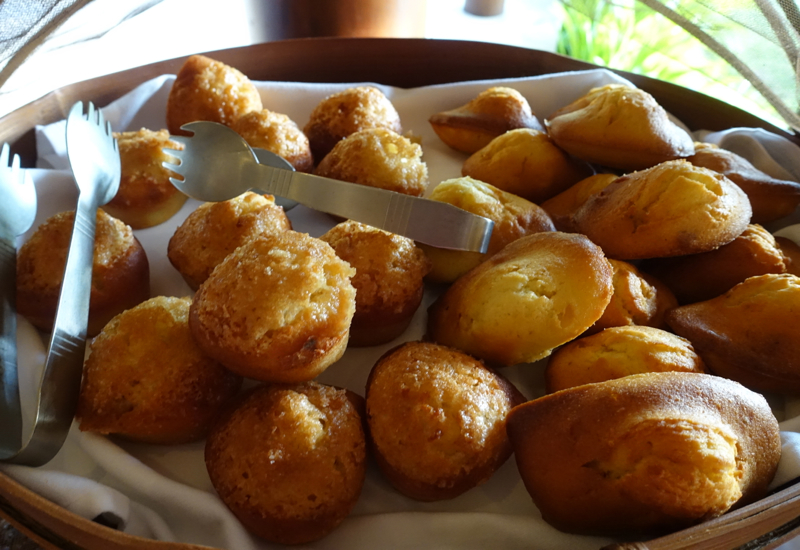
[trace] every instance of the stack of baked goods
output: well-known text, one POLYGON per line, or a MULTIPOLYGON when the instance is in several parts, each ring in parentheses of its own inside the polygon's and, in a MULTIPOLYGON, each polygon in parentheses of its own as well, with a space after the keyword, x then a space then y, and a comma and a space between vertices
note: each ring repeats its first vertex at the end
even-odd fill
POLYGON ((544 372, 549 395, 513 408, 508 420, 508 431, 524 483, 546 521, 567 532, 625 534, 676 529, 708 519, 763 496, 781 457, 777 422, 760 392, 797 393, 796 339, 783 331, 800 321, 795 295, 800 278, 790 273, 791 257, 758 222, 771 221, 791 213, 797 205, 798 183, 773 179, 733 153, 693 141, 647 93, 629 87, 612 85, 598 88, 552 114, 544 123, 551 145, 594 167, 597 175, 573 175, 571 183, 554 192, 547 192, 547 175, 532 144, 518 154, 516 130, 501 135, 464 161, 463 173, 540 202, 560 232, 522 237, 456 280, 430 309, 429 334, 435 341, 457 347, 498 366, 533 361, 552 354, 544 372), (518 181, 509 181, 500 169, 477 172, 475 164, 497 156, 513 166, 512 154, 531 160, 530 176, 514 168, 518 181))
MULTIPOLYGON (((777 420, 762 394, 800 392, 800 350, 792 332, 800 314, 799 248, 774 237, 761 225, 791 213, 800 199, 799 184, 773 179, 731 154, 696 142, 646 92, 622 85, 602 86, 552 113, 534 113, 521 93, 510 87, 490 87, 467 103, 429 114, 431 128, 461 164, 461 170, 431 183, 424 147, 403 125, 390 99, 375 86, 354 86, 320 99, 303 127, 273 110, 245 75, 213 59, 192 55, 181 70, 168 97, 166 128, 175 135, 186 122, 209 119, 232 127, 253 146, 273 150, 299 170, 446 202, 496 222, 487 254, 437 249, 347 219, 308 235, 270 197, 249 193, 223 203, 186 204, 163 253, 186 284, 186 297, 151 297, 138 281, 115 293, 132 299, 100 319, 86 364, 78 418, 81 429, 152 444, 174 444, 205 439, 205 464, 216 494, 252 534, 284 545, 312 542, 333 532, 358 504, 371 454, 387 484, 403 498, 426 502, 462 498, 511 463, 545 521, 565 532, 640 537, 697 524, 764 496, 782 454, 777 420), (338 381, 333 373, 348 348, 360 375, 338 381)), ((44 296, 34 275, 20 278, 20 310, 39 322, 44 296)), ((20 274, 52 271, 42 254, 22 249, 20 274)), ((138 164, 161 163, 161 147, 138 148, 138 164)), ((149 203, 137 202, 137 219, 166 219, 149 203)), ((169 133, 143 131, 119 139, 168 140, 169 133)))

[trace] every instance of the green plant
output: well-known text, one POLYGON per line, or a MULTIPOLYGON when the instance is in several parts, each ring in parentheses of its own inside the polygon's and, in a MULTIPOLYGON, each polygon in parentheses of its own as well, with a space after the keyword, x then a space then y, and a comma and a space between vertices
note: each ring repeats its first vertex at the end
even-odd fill
MULTIPOLYGON (((773 108, 750 83, 723 59, 682 28, 645 5, 635 0, 562 0, 563 20, 556 47, 558 53, 607 67, 636 73, 671 82, 693 89, 735 105, 777 125, 785 127, 785 123, 773 108)), ((729 29, 721 28, 718 32, 737 32, 733 23, 729 29)))

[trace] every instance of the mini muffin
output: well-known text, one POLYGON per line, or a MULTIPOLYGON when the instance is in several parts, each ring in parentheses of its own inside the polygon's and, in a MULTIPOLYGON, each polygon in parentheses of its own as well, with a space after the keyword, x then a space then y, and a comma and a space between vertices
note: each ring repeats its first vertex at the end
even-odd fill
POLYGON ((163 444, 180 444, 203 438, 219 411, 239 390, 242 379, 200 351, 192 337, 187 323, 191 298, 156 297, 122 313, 111 320, 91 343, 89 355, 85 364, 77 412, 81 430, 105 434, 112 434, 136 441, 163 444))
POLYGON ((517 90, 507 87, 492 87, 483 91, 466 104, 455 109, 438 113, 430 117, 429 122, 440 139, 451 148, 471 155, 490 143, 493 139, 513 129, 524 128, 543 130, 543 127, 533 113, 526 99, 517 90))
POLYGON ((321 161, 341 139, 365 129, 378 128, 386 129, 399 134, 403 132, 399 115, 391 102, 380 89, 372 86, 359 86, 335 93, 322 100, 313 110, 303 130, 308 137, 315 162, 321 161))
POLYGON ((556 232, 542 232, 520 238, 457 280, 429 309, 428 334, 433 341, 456 348, 498 365, 509 365, 535 361, 549 355, 553 349, 577 337, 601 317, 612 296, 612 269, 601 249, 582 235, 556 232))
POLYGON ((394 132, 383 128, 376 128, 356 132, 338 142, 331 152, 320 162, 315 171, 317 175, 416 196, 422 196, 428 185, 428 172, 426 164, 422 160, 422 150, 421 146, 394 132))
POLYGON ((570 342, 554 352, 549 359, 545 372, 546 387, 549 393, 585 384, 601 382, 635 374, 651 372, 706 372, 704 364, 688 340, 661 329, 651 327, 630 325, 607 328, 596 334, 570 342))
POLYGON ((189 286, 195 291, 205 281, 216 266, 235 249, 251 238, 264 234, 275 234, 291 229, 291 223, 282 208, 276 204, 273 196, 246 192, 238 197, 225 201, 202 204, 184 220, 169 240, 167 255, 171 263, 181 274, 189 286))
POLYGON ((625 260, 675 256, 707 252, 732 241, 746 229, 751 216, 751 208, 747 197, 741 189, 722 175, 707 169, 696 167, 684 160, 664 162, 652 168, 620 177, 599 193, 590 197, 575 214, 574 219, 577 229, 603 248, 608 257, 625 260))
POLYGON ((681 304, 686 304, 707 300, 723 294, 737 284, 752 276, 774 273, 778 274, 786 272, 786 258, 772 235, 759 225, 752 224, 747 226, 744 232, 729 243, 709 252, 684 256, 648 260, 641 265, 642 269, 656 276, 671 289, 681 304))
POLYGON ((612 278, 613 290, 612 297, 602 316, 587 330, 586 334, 592 334, 609 327, 633 325, 648 326, 658 328, 665 328, 665 313, 670 309, 677 306, 678 302, 671 290, 657 278, 642 272, 633 265, 623 261, 609 259, 614 274, 612 278))
POLYGON ((303 233, 285 231, 274 235, 258 235, 236 249, 218 265, 196 293, 190 314, 190 328, 200 348, 232 370, 243 376, 269 382, 301 382, 311 380, 340 358, 347 346, 350 325, 355 309, 355 290, 350 281, 356 271, 337 256, 327 243, 303 233))
POLYGON ((383 474, 398 491, 416 500, 429 501, 451 499, 484 482, 507 460, 511 453, 505 428, 506 416, 513 407, 525 401, 524 397, 504 378, 475 359, 456 350, 430 343, 408 342, 386 353, 375 365, 369 375, 366 392, 367 418, 373 454, 383 474))
POLYGON ((788 274, 768 274, 749 278, 717 298, 676 308, 667 313, 666 322, 674 332, 690 340, 708 367, 714 374, 735 380, 756 391, 800 395, 800 342, 797 337, 797 328, 800 322, 800 277, 788 274))
POLYGON ((111 215, 119 219, 134 229, 146 228, 160 224, 174 215, 188 198, 171 183, 170 178, 177 176, 161 165, 172 158, 161 149, 165 147, 183 151, 183 145, 169 139, 169 133, 165 130, 153 131, 143 128, 138 131, 132 132, 113 133, 118 143, 121 166, 121 177, 118 191, 114 198, 102 208, 111 215))
POLYGON ((546 231, 553 231, 555 228, 546 212, 534 203, 485 183, 468 177, 445 180, 435 187, 429 199, 451 204, 459 208, 492 220, 494 225, 487 253, 445 249, 422 244, 420 246, 431 260, 433 268, 427 279, 436 282, 452 282, 471 269, 515 240, 525 235, 546 231))
POLYGON ((422 301, 424 286, 423 279, 430 269, 430 262, 423 251, 410 239, 353 221, 347 221, 337 225, 320 237, 333 248, 337 256, 349 263, 356 271, 351 283, 356 290, 356 307, 350 329, 350 346, 372 346, 388 342, 404 332, 422 301))
MULTIPOLYGON (((96 227, 87 335, 94 336, 117 314, 150 298, 150 283, 149 264, 145 251, 129 226, 110 216, 102 210, 97 210, 96 227)), ((74 221, 74 211, 58 213, 41 224, 19 251, 16 268, 17 295, 16 300, 17 311, 37 327, 46 331, 52 330, 58 303, 74 221)))
POLYGON ((524 128, 510 131, 494 139, 487 145, 465 160, 462 169, 462 175, 471 177, 493 185, 507 192, 515 194, 535 203, 540 203, 560 193, 581 180, 593 174, 592 168, 584 162, 571 157, 553 143, 552 139, 543 131, 524 128))
POLYGON ((303 172, 312 172, 314 163, 308 139, 294 122, 286 115, 263 109, 256 111, 252 111, 239 117, 231 124, 231 128, 242 136, 251 147, 266 149, 282 157, 293 166, 296 171, 303 172))
POLYGON ((764 397, 734 382, 707 374, 666 372, 631 375, 618 379, 566 389, 516 407, 508 417, 507 428, 520 474, 544 520, 562 532, 631 536, 642 531, 651 534, 681 529, 718 516, 735 507, 762 499, 776 471, 781 454, 780 428, 764 397))
POLYGON ((181 129, 182 125, 195 121, 210 121, 229 125, 239 117, 251 111, 259 111, 263 108, 259 92, 250 80, 238 70, 219 61, 200 55, 192 55, 185 62, 178 73, 169 94, 166 109, 166 118, 167 128, 172 135, 190 135, 181 129))
POLYGON ((349 514, 360 494, 366 470, 365 438, 361 418, 354 403, 355 395, 343 390, 313 382, 295 385, 265 385, 255 389, 220 418, 207 439, 205 450, 205 461, 211 481, 220 498, 249 531, 269 541, 281 544, 303 544, 322 538, 337 527, 349 514))
POLYGON ((618 177, 616 174, 602 173, 590 176, 582 180, 555 196, 541 203, 541 207, 549 214, 557 230, 567 232, 577 232, 573 219, 574 215, 589 198, 603 190, 618 177))
POLYGON ((592 89, 589 93, 551 115, 545 123, 549 135, 557 145, 572 155, 589 162, 627 171, 645 169, 665 161, 691 156, 694 152, 694 141, 689 134, 670 120, 666 112, 651 95, 639 89, 617 84, 612 84, 592 89))
POLYGON ((712 144, 706 143, 695 143, 695 154, 686 159, 692 164, 713 170, 724 175, 740 187, 747 195, 753 207, 753 223, 765 223, 791 214, 800 202, 800 183, 774 178, 759 170, 743 157, 712 144))

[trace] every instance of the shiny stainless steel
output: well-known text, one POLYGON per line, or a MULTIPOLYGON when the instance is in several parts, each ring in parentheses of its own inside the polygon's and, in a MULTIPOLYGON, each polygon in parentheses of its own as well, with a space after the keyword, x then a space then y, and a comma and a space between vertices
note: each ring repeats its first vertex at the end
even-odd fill
MULTIPOLYGON (((314 209, 357 221, 401 235, 436 247, 486 252, 493 227, 492 221, 448 204, 380 189, 272 167, 258 161, 253 151, 237 133, 223 125, 211 122, 192 122, 182 128, 194 134, 190 137, 172 136, 173 140, 181 142, 185 148, 181 151, 165 149, 166 153, 176 158, 180 163, 165 162, 164 166, 182 177, 170 179, 175 186, 190 197, 205 201, 222 201, 235 197, 247 190, 254 189, 292 200, 314 209)), ((272 153, 265 152, 259 158, 265 158, 272 153)))
MULTIPOLYGON (((269 166, 294 171, 294 167, 288 161, 276 154, 264 149, 254 147, 252 149, 259 163, 269 166)), ((283 197, 275 196, 275 203, 283 207, 285 211, 291 210, 293 208, 298 204, 297 202, 283 197)))
POLYGON ((29 229, 35 219, 37 204, 36 192, 29 174, 20 170, 19 157, 15 155, 9 167, 9 146, 4 144, 0 153, 0 233, 0 315, 0 427, 0 458, 16 453, 22 447, 22 419, 17 368, 16 283, 16 237, 29 229))
POLYGON ((87 330, 97 208, 106 203, 117 193, 120 179, 120 161, 118 148, 109 124, 104 121, 102 114, 89 102, 85 116, 82 102, 77 102, 68 114, 66 130, 67 153, 79 193, 74 223, 55 320, 41 381, 32 432, 26 443, 15 453, 4 452, 0 458, 5 461, 36 466, 44 464, 55 456, 66 438, 74 416, 80 385, 87 330))

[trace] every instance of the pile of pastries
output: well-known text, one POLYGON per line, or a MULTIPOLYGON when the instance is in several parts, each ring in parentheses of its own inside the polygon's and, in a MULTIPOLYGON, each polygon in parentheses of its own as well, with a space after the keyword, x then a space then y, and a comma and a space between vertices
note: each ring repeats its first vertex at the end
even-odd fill
MULTIPOLYGON (((767 176, 733 153, 694 141, 647 92, 620 85, 599 87, 553 113, 536 114, 517 90, 494 86, 460 107, 430 115, 430 125, 443 142, 463 157, 462 172, 431 186, 421 144, 406 135, 393 103, 377 87, 354 87, 321 100, 302 129, 286 116, 266 109, 255 86, 237 69, 203 56, 191 56, 181 69, 169 95, 165 128, 118 133, 123 170, 119 195, 98 216, 90 323, 92 336, 77 414, 81 429, 153 444, 175 444, 206 438, 205 463, 219 497, 252 533, 271 541, 295 545, 320 539, 343 522, 359 498, 369 455, 396 491, 421 502, 455 498, 487 480, 513 454, 524 485, 546 521, 562 531, 634 537, 687 527, 763 497, 779 463, 781 447, 777 421, 763 394, 800 394, 800 343, 793 332, 800 317, 800 250, 793 242, 773 237, 761 224, 792 214, 800 199, 800 184, 767 176), (193 298, 150 297, 147 260, 132 230, 164 222, 184 203, 161 164, 184 123, 207 119, 231 126, 253 146, 272 150, 303 171, 445 202, 495 221, 487 254, 438 249, 346 219, 318 238, 297 231, 273 197, 247 193, 229 201, 200 205, 177 229, 168 244, 168 259, 194 293, 193 298), (371 366, 363 395, 315 381, 351 347, 392 343, 396 344, 371 366), (522 363, 543 378, 548 395, 530 399, 505 377, 502 368, 522 363), (404 341, 403 336, 428 287, 440 292, 428 311, 425 341, 404 341)), ((51 327, 71 218, 64 212, 42 225, 19 252, 18 310, 44 331, 51 327)))

